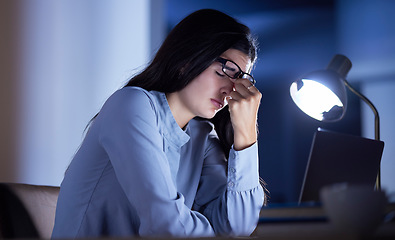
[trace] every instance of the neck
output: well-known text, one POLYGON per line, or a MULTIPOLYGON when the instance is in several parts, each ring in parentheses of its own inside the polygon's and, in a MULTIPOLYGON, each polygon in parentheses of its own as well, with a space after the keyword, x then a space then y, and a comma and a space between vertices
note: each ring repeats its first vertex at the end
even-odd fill
POLYGON ((175 93, 167 93, 166 96, 169 106, 173 116, 180 128, 184 129, 184 128, 188 123, 194 116, 188 111, 182 103, 182 102, 179 98, 177 92, 173 92, 175 93))

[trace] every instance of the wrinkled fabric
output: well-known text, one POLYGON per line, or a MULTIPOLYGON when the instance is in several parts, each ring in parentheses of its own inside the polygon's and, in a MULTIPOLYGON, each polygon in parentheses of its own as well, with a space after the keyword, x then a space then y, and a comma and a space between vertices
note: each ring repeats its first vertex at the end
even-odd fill
POLYGON ((72 238, 112 236, 118 237, 143 236, 207 237, 216 235, 239 236, 249 235, 255 229, 263 202, 264 194, 259 182, 258 165, 258 150, 257 143, 241 151, 231 150, 227 160, 212 125, 207 121, 192 119, 184 130, 178 126, 172 114, 164 93, 153 91, 149 92, 137 87, 125 87, 114 93, 106 102, 87 133, 84 140, 69 166, 61 185, 52 238, 72 238))

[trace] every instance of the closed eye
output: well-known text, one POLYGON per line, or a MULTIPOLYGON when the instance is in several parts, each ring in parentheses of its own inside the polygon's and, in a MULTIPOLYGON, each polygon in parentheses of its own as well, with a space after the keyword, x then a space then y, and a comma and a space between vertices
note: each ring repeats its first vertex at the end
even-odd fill
POLYGON ((216 72, 216 73, 218 76, 225 77, 225 74, 222 74, 217 71, 216 72))

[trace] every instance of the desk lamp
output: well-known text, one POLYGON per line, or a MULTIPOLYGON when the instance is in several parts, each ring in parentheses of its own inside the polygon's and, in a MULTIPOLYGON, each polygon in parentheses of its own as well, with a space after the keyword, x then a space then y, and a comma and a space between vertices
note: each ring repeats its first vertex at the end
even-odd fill
MULTIPOLYGON (((303 76, 292 83, 290 89, 290 94, 294 102, 301 110, 314 119, 325 122, 334 122, 342 119, 345 113, 347 106, 347 98, 346 87, 364 101, 373 111, 375 118, 375 140, 380 140, 380 136, 379 115, 377 110, 370 100, 351 86, 347 81, 346 77, 352 65, 351 61, 346 57, 342 55, 335 55, 325 70, 320 70, 309 73, 303 76)), ((380 191, 380 167, 379 169, 376 181, 376 189, 380 191)))

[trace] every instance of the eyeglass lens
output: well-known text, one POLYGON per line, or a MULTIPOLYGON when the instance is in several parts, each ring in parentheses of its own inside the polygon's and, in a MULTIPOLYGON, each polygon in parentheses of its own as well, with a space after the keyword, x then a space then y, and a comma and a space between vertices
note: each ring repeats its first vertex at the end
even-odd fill
POLYGON ((223 65, 223 69, 222 69, 225 74, 231 78, 235 79, 238 78, 243 78, 248 79, 251 83, 255 84, 255 81, 251 75, 244 73, 241 70, 236 64, 230 61, 226 61, 225 65, 224 63, 223 65))
POLYGON ((232 78, 237 78, 240 72, 240 70, 238 66, 232 62, 228 61, 225 61, 227 62, 223 65, 223 69, 222 69, 225 74, 232 78))

